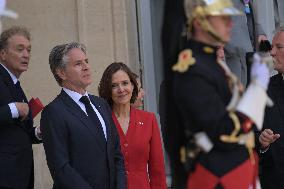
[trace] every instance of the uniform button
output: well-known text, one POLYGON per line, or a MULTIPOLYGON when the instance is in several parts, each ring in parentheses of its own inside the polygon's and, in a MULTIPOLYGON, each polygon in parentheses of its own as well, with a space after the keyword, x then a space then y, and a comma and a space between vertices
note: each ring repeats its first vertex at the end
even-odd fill
POLYGON ((127 176, 129 173, 129 171, 126 171, 127 176))
POLYGON ((124 143, 124 147, 128 147, 128 143, 124 143))

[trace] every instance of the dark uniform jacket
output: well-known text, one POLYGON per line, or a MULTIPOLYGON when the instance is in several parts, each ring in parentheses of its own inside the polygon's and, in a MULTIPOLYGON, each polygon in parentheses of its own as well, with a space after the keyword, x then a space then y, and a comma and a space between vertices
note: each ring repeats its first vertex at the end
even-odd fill
MULTIPOLYGON (((231 92, 229 86, 229 80, 225 73, 224 69, 217 63, 215 48, 202 43, 191 40, 186 45, 185 49, 192 51, 192 58, 190 53, 181 56, 191 61, 192 65, 185 66, 181 66, 182 70, 176 71, 173 77, 173 95, 179 116, 178 120, 182 123, 186 134, 188 130, 193 133, 205 132, 213 144, 213 149, 208 153, 201 153, 198 158, 193 171, 191 171, 187 185, 191 189, 199 188, 206 189, 220 187, 232 189, 231 185, 235 182, 236 188, 243 188, 247 186, 250 181, 245 179, 252 179, 255 169, 251 164, 250 157, 247 149, 244 145, 240 145, 236 143, 228 143, 220 140, 220 135, 230 135, 235 128, 235 124, 226 108, 231 99, 231 92), (242 170, 242 176, 240 177, 240 170, 242 170)), ((238 134, 249 131, 244 129, 242 123, 247 122, 247 117, 237 112, 233 112, 242 126, 238 134)), ((181 63, 180 59, 177 64, 181 63)))

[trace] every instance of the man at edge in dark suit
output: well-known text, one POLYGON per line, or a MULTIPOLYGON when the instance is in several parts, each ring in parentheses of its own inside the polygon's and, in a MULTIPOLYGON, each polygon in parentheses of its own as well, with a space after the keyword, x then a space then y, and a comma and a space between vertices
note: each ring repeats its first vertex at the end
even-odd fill
POLYGON ((41 119, 44 147, 46 154, 47 163, 54 181, 53 189, 126 189, 126 181, 123 157, 121 153, 119 139, 116 128, 112 120, 111 111, 106 102, 100 98, 89 94, 86 89, 91 83, 91 72, 86 55, 86 50, 83 44, 74 42, 55 46, 50 53, 49 58, 49 62, 51 70, 57 82, 62 88, 61 92, 43 111, 41 119))
POLYGON ((0 173, 0 189, 33 189, 34 181, 33 156, 32 147, 32 143, 39 143, 41 140, 40 131, 39 127, 35 128, 33 126, 33 120, 27 103, 27 99, 22 89, 18 80, 21 74, 28 69, 31 49, 30 34, 26 28, 14 26, 2 32, 0 39, 0 110, 0 173))
POLYGON ((272 42, 272 49, 270 53, 274 60, 274 69, 279 73, 271 78, 270 83, 268 89, 268 94, 273 101, 275 105, 271 108, 267 108, 264 121, 263 130, 259 138, 259 141, 262 147, 261 156, 260 171, 260 179, 263 189, 284 189, 284 149, 283 151, 284 143, 284 102, 284 82, 283 78, 284 70, 284 26, 277 29, 272 42))

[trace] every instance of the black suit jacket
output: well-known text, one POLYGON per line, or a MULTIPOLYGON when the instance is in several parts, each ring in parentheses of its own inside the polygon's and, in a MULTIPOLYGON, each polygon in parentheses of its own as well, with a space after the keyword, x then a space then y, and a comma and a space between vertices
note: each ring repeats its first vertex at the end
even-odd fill
POLYGON ((5 105, 4 105, 0 107, 0 116, 1 114, 0 119, 0 123, 9 122, 9 121, 12 122, 11 115, 12 117, 11 112, 9 106, 5 105), (4 116, 4 115, 8 115, 9 116, 4 116))
MULTIPOLYGON (((29 115, 29 119, 23 122, 18 119, 13 119, 8 104, 12 102, 18 102, 20 101, 13 82, 9 74, 1 64, 0 67, 0 133, 0 187, 5 187, 18 189, 29 188, 33 188, 33 164, 32 143, 36 143, 40 142, 35 136, 32 119, 29 115)), ((27 98, 23 99, 27 102, 27 98)))
POLYGON ((92 102, 96 107, 105 121, 107 133, 107 142, 105 143, 97 138, 100 136, 96 130, 97 125, 93 124, 77 104, 63 90, 49 105, 44 108, 41 119, 41 126, 43 135, 43 139, 46 156, 49 169, 54 180, 54 184, 53 188, 70 189, 126 189, 126 182, 123 158, 120 149, 119 137, 111 116, 111 110, 105 101, 98 97, 89 95, 92 102))
POLYGON ((267 108, 265 116, 264 124, 263 129, 269 128, 275 133, 280 134, 280 138, 276 141, 270 146, 269 150, 261 155, 261 160, 260 167, 261 169, 260 176, 263 189, 284 189, 284 179, 283 181, 284 175, 284 82, 281 74, 277 74, 271 78, 268 90, 268 94, 273 101, 275 105, 271 108, 267 108))

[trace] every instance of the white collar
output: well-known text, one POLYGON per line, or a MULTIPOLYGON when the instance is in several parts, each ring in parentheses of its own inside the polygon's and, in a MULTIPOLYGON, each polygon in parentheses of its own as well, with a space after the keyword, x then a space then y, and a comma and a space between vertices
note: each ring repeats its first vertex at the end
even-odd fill
POLYGON ((63 90, 77 103, 82 103, 79 101, 82 96, 87 96, 89 98, 87 90, 84 95, 82 95, 79 93, 71 90, 64 87, 63 86, 63 90))

